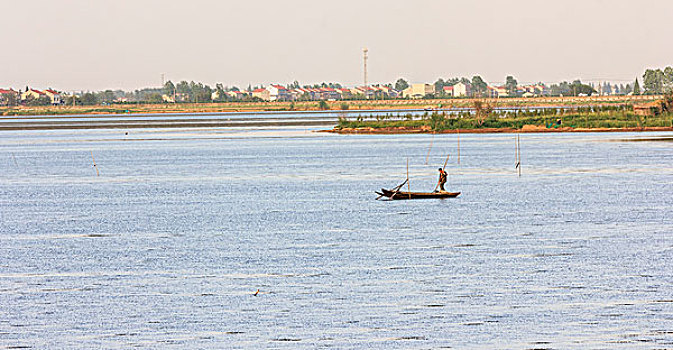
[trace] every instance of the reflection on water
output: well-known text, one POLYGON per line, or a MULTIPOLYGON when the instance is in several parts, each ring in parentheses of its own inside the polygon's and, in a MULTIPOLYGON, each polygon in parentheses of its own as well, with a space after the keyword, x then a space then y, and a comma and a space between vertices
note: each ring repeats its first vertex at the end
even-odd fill
POLYGON ((406 176, 406 157, 410 160, 411 190, 431 190, 447 153, 457 154, 456 135, 435 135, 428 163, 424 164, 432 135, 331 135, 300 128, 207 129, 138 129, 126 135, 120 130, 0 132, 0 346, 46 348, 442 348, 670 348, 673 344, 672 234, 673 220, 673 150, 669 142, 623 142, 618 140, 671 138, 670 134, 525 134, 521 140, 523 177, 515 176, 514 135, 461 135, 461 163, 451 156, 448 188, 464 193, 453 200, 375 201, 374 190, 400 183, 406 176), (96 178, 90 154, 94 153, 101 176, 96 178))

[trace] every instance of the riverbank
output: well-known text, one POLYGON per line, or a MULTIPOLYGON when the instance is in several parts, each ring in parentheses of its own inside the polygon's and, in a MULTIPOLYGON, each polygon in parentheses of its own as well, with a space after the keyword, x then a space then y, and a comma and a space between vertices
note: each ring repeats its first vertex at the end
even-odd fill
POLYGON ((447 134, 460 133, 482 134, 491 133, 549 133, 572 132, 650 132, 673 131, 673 127, 644 127, 640 128, 636 127, 618 128, 574 128, 570 127, 554 128, 549 128, 529 125, 520 129, 510 128, 493 128, 471 129, 458 129, 434 131, 429 128, 417 127, 401 127, 379 128, 350 128, 323 130, 321 132, 335 133, 340 134, 404 134, 427 133, 447 134))
MULTIPOLYGON (((130 114, 198 113, 285 112, 316 111, 326 110, 318 101, 296 101, 294 102, 228 102, 224 103, 146 104, 120 104, 85 106, 28 106, 0 107, 0 115, 9 116, 66 115, 130 114)), ((347 101, 326 101, 327 110, 335 111, 344 110, 381 110, 426 109, 438 110, 458 108, 471 108, 477 100, 496 108, 509 107, 517 108, 570 106, 574 107, 616 105, 640 103, 660 99, 662 96, 644 96, 549 97, 527 98, 477 99, 429 99, 407 100, 369 100, 347 101)))
POLYGON ((483 133, 506 132, 576 132, 599 131, 662 131, 673 130, 673 114, 670 102, 667 100, 651 104, 651 109, 645 114, 634 110, 632 105, 580 107, 568 109, 556 109, 542 108, 523 110, 495 110, 490 106, 476 102, 473 110, 454 113, 435 112, 423 114, 420 118, 411 114, 362 117, 356 119, 340 118, 338 124, 332 131, 338 133, 375 133, 388 134, 411 133, 447 133, 460 132, 483 133))

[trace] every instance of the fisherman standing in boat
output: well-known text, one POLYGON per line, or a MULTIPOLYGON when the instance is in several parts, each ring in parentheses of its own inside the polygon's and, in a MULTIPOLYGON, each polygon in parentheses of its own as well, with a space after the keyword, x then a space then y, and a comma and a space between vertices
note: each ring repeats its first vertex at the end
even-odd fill
POLYGON ((439 182, 438 180, 439 188, 440 192, 446 192, 444 185, 447 181, 447 173, 441 168, 439 168, 439 182))

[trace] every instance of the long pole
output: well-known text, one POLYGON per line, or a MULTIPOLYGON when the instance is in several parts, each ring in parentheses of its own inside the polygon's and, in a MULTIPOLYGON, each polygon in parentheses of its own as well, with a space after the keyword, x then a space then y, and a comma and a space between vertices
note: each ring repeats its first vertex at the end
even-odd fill
POLYGON ((517 143, 518 161, 518 172, 519 178, 521 175, 521 158, 520 149, 521 151, 520 144, 520 136, 521 135, 517 134, 517 143))
POLYGON ((460 164, 460 129, 457 129, 458 146, 457 153, 457 163, 460 164))
POLYGON ((99 176, 99 171, 96 164, 93 154, 92 150, 91 153, 93 163, 93 167, 95 168, 97 176, 99 176))
POLYGON ((450 155, 451 154, 447 154, 447 157, 444 164, 442 168, 442 170, 444 170, 448 162, 450 155))
POLYGON ((521 167, 520 146, 520 136, 518 133, 515 138, 515 168, 518 172, 518 176, 521 176, 521 167))
POLYGON ((409 158, 407 158, 407 184, 408 188, 409 196, 411 196, 409 177, 409 158))
POLYGON ((429 147, 428 152, 426 156, 426 160, 425 163, 427 166, 428 162, 429 156, 433 143, 435 134, 433 132, 431 142, 429 147))

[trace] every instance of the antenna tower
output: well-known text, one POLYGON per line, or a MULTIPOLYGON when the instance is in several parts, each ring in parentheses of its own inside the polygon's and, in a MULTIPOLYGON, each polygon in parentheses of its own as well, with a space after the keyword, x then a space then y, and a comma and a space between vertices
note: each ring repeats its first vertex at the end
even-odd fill
POLYGON ((364 72, 364 86, 367 87, 368 85, 367 66, 368 54, 368 50, 369 49, 365 48, 363 50, 363 54, 364 72))

